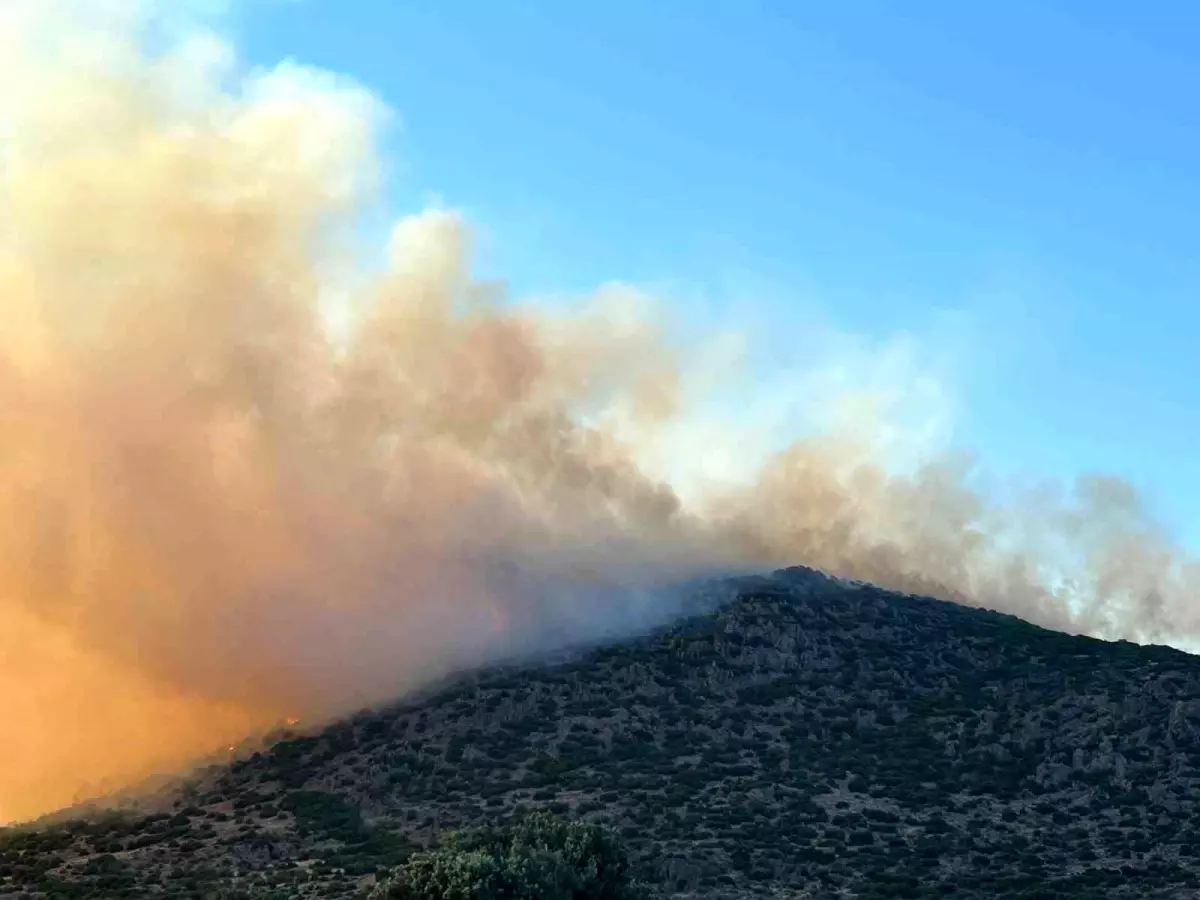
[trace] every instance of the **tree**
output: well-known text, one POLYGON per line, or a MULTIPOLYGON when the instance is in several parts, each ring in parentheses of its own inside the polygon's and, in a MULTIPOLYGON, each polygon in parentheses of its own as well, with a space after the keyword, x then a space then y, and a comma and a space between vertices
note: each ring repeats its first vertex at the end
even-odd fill
POLYGON ((578 822, 568 822, 538 811, 510 826, 451 833, 436 850, 414 854, 373 890, 370 900, 647 900, 650 889, 634 879, 628 857, 618 838, 606 827, 578 822))

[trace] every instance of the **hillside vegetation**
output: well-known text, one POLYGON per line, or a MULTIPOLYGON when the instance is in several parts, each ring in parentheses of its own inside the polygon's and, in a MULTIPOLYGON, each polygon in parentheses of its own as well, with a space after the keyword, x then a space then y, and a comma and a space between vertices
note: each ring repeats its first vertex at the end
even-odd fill
POLYGON ((505 822, 536 808, 609 825, 621 836, 642 876, 669 896, 953 897, 972 898, 1196 897, 1200 891, 1200 659, 1174 650, 1066 636, 1002 615, 831 579, 809 570, 792 569, 713 586, 725 598, 718 608, 639 639, 546 665, 477 672, 390 708, 368 711, 313 734, 290 736, 251 758, 197 777, 164 811, 97 815, 0 834, 0 895, 7 897, 353 897, 446 829, 505 822))

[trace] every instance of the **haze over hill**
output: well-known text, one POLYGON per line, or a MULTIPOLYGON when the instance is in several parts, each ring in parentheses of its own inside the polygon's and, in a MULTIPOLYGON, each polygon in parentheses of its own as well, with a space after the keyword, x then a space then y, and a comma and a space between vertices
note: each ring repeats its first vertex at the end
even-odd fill
POLYGON ((710 897, 783 896, 995 900, 1194 897, 1200 884, 1200 819, 1193 799, 1200 786, 1200 659, 1178 651, 1062 635, 999 614, 832 580, 807 569, 698 585, 691 601, 699 612, 647 636, 537 664, 471 672, 425 692, 307 733, 290 735, 232 766, 215 766, 130 815, 77 817, 39 829, 0 833, 0 895, 75 899, 164 896, 177 900, 363 897, 376 876, 449 828, 501 822, 538 808, 618 828, 644 877, 668 895, 710 897))
MULTIPOLYGON (((955 456, 900 469, 864 397, 839 397, 834 429, 801 436, 746 483, 702 484, 704 445, 691 444, 666 473, 650 463, 665 440, 714 432, 703 400, 736 366, 723 355, 729 336, 689 344, 656 315, 653 298, 629 286, 606 286, 568 309, 517 303, 471 277, 470 228, 460 215, 436 207, 398 221, 379 266, 359 227, 381 179, 375 141, 388 111, 366 88, 295 63, 249 73, 188 3, 2 0, 0 22, 0 493, 0 816, 23 818, 186 760, 286 719, 321 720, 391 697, 465 665, 643 629, 677 613, 675 584, 705 575, 790 563, 1012 612, 1047 626, 1114 637, 1181 641, 1194 637, 1200 568, 1147 516, 1129 485, 1105 476, 1000 503, 973 488, 972 467, 955 456), (325 324, 330 304, 350 313, 338 332, 325 324), (692 486, 684 502, 672 480, 692 486)), ((745 425, 717 422, 730 447, 755 443, 745 425)))

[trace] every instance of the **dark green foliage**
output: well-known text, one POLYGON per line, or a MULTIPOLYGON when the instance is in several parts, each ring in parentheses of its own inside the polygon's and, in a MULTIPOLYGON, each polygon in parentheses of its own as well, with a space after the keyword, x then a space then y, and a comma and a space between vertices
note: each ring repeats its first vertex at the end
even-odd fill
POLYGON ((360 836, 363 830, 361 814, 358 808, 348 802, 346 798, 333 793, 318 791, 294 791, 284 797, 283 807, 295 815, 298 827, 303 831, 314 832, 335 838, 352 839, 360 836))
POLYGON ((490 828, 451 833, 439 849, 415 854, 371 893, 378 900, 640 900, 649 896, 648 890, 632 878, 630 863, 617 837, 603 827, 577 822, 567 822, 543 813, 535 813, 506 828, 490 828))

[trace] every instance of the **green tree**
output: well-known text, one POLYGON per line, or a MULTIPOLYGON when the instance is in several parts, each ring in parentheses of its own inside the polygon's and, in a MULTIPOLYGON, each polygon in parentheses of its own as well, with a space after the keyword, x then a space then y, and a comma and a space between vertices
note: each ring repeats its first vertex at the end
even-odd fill
POLYGON ((451 833, 436 850, 414 854, 376 887, 371 900, 645 900, 650 889, 633 878, 630 862, 618 838, 610 830, 596 825, 562 820, 538 811, 510 826, 451 833))

